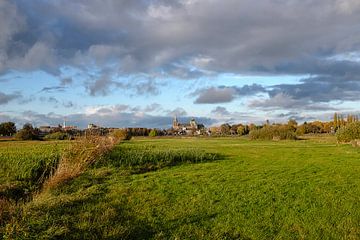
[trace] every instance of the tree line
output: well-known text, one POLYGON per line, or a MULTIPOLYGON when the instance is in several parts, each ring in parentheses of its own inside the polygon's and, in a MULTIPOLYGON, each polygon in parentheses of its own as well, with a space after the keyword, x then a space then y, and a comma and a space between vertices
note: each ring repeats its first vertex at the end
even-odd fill
MULTIPOLYGON (((252 133, 251 137, 262 135, 266 136, 266 138, 277 137, 277 135, 288 136, 285 138, 293 138, 294 135, 331 133, 335 133, 340 129, 350 124, 359 122, 359 116, 350 114, 346 115, 335 113, 332 121, 319 121, 305 122, 299 125, 295 119, 289 119, 287 123, 283 124, 275 123, 271 123, 267 119, 264 124, 258 125, 252 123, 248 124, 233 124, 225 123, 217 127, 211 127, 202 133, 204 135, 217 136, 238 135, 240 136, 252 133)), ((0 124, 0 136, 15 136, 15 138, 23 140, 50 139, 54 139, 61 140, 83 135, 91 134, 102 135, 107 135, 117 129, 115 128, 103 128, 79 130, 65 130, 60 125, 44 135, 39 129, 34 127, 29 122, 23 125, 22 129, 18 130, 14 122, 4 122, 0 124)), ((130 136, 168 136, 174 135, 173 129, 169 129, 137 128, 124 128, 123 130, 130 136)))

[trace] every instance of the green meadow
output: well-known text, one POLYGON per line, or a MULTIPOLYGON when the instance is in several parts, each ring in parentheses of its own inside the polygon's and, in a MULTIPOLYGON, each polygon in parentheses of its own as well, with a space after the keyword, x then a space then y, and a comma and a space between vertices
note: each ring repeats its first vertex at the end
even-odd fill
MULTIPOLYGON (((119 144, 109 153, 78 177, 55 188, 40 194, 35 194, 31 200, 23 204, 21 214, 17 219, 8 223, 2 228, 4 239, 360 239, 360 149, 347 145, 339 145, 333 136, 326 136, 294 141, 251 141, 245 138, 136 138, 119 144)), ((36 157, 25 158, 18 149, 22 149, 19 142, 0 142, 0 158, 10 170, 5 179, 4 170, 0 170, 2 183, 7 179, 17 179, 28 172, 28 165, 22 162, 36 162, 36 157), (10 147, 3 144, 13 145, 13 156, 20 155, 21 161, 13 157, 3 157, 10 155, 10 147), (13 161, 18 170, 14 171, 8 161, 13 161)), ((59 147, 51 142, 33 143, 35 155, 42 159, 43 153, 47 160, 56 153, 59 147)))
POLYGON ((0 143, 0 186, 9 185, 21 182, 25 183, 40 178, 35 174, 42 174, 45 167, 57 162, 64 147, 68 143, 57 141, 48 142, 32 141, 17 141, 7 140, 9 141, 2 140, 0 143))

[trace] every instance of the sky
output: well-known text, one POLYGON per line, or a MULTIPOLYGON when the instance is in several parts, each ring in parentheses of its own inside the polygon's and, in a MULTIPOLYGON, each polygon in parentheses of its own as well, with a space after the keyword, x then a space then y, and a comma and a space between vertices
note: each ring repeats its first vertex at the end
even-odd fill
POLYGON ((285 122, 293 118, 299 122, 319 120, 330 120, 334 112, 358 114, 360 103, 360 0, 185 0, 31 0, 0 0, 0 122, 13 121, 20 127, 26 122, 36 126, 62 124, 65 118, 68 124, 84 128, 90 123, 108 127, 133 127, 170 128, 174 115, 182 121, 187 121, 193 117, 199 122, 209 126, 225 123, 244 123, 285 122))

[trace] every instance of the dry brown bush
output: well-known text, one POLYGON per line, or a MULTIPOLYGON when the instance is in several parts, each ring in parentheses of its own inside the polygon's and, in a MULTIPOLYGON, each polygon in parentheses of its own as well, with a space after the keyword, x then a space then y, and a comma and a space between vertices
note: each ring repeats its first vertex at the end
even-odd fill
POLYGON ((44 183, 44 190, 55 187, 62 183, 64 183, 80 175, 88 166, 92 164, 98 159, 112 149, 114 145, 118 143, 119 139, 113 136, 109 137, 93 136, 87 136, 78 139, 71 144, 64 152, 57 168, 53 175, 44 183))

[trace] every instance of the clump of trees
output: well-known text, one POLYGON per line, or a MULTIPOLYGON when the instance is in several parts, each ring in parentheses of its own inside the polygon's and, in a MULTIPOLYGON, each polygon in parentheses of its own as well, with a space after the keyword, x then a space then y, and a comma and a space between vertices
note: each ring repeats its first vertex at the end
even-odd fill
POLYGON ((359 140, 360 138, 360 122, 358 121, 356 121, 340 127, 336 133, 337 140, 340 142, 350 142, 353 140, 359 140))
POLYGON ((13 136, 16 132, 16 128, 15 123, 11 122, 3 122, 5 123, 0 123, 0 136, 13 136))
POLYGON ((346 118, 342 115, 337 113, 334 113, 333 122, 333 127, 334 131, 336 131, 342 127, 343 127, 354 122, 358 122, 359 120, 359 119, 357 115, 354 115, 348 114, 346 118))
POLYGON ((250 139, 255 140, 296 140, 297 138, 296 131, 296 127, 295 129, 291 126, 287 125, 283 125, 277 124, 279 125, 268 125, 263 127, 259 129, 254 129, 249 132, 249 135, 250 139))
POLYGON ((31 124, 27 123, 26 123, 21 130, 16 133, 15 138, 19 140, 38 140, 39 138, 39 131, 38 129, 33 127, 31 124))
POLYGON ((150 137, 154 137, 159 135, 158 130, 154 129, 152 129, 149 134, 150 137))

